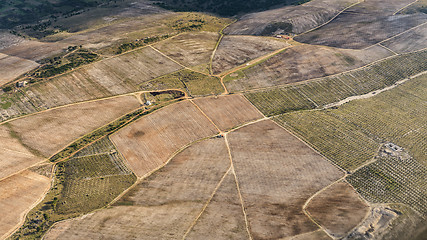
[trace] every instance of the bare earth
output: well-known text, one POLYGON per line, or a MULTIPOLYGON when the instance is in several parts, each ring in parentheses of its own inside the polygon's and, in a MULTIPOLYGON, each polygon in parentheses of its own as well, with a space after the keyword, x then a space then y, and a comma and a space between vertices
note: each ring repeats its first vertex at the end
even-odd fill
POLYGON ((316 221, 328 230, 329 234, 335 237, 340 238, 345 237, 347 233, 359 224, 364 218, 370 209, 359 197, 353 188, 348 183, 340 182, 333 185, 329 188, 312 199, 308 206, 307 210, 316 221))
POLYGON ((0 85, 2 85, 8 82, 13 80, 17 77, 39 66, 39 64, 33 61, 28 60, 24 59, 18 57, 10 56, 0 53, 0 85))
POLYGON ((263 118, 263 116, 244 96, 235 94, 237 95, 232 95, 200 98, 193 101, 215 124, 219 129, 223 131, 228 130, 239 125, 252 121, 263 118))
POLYGON ((112 136, 111 139, 128 162, 130 167, 137 176, 141 177, 160 166, 168 160, 175 151, 190 143, 199 139, 214 135, 218 132, 211 122, 189 101, 185 101, 167 107, 161 110, 147 116, 137 121, 131 125, 121 130, 112 136))
POLYGON ((0 125, 0 179, 4 178, 18 172, 44 160, 44 158, 37 156, 33 153, 27 148, 20 143, 20 141, 12 136, 9 128, 4 125, 0 125))
POLYGON ((23 172, 0 181, 0 238, 2 239, 8 235, 10 231, 13 231, 21 221, 24 215, 44 194, 50 186, 50 179, 46 177, 30 171, 25 171, 23 172))
POLYGON ((49 110, 9 122, 10 126, 17 134, 24 144, 40 152, 43 156, 48 157, 66 146, 76 139, 116 119, 121 116, 126 114, 139 107, 139 102, 134 96, 123 96, 114 98, 72 105, 61 108, 49 110))
POLYGON ((250 230, 254 239, 275 239, 293 236, 316 230, 317 226, 303 213, 302 207, 307 199, 316 192, 342 176, 344 174, 324 158, 305 144, 270 120, 266 120, 242 128, 228 135, 235 169, 246 209, 250 230))

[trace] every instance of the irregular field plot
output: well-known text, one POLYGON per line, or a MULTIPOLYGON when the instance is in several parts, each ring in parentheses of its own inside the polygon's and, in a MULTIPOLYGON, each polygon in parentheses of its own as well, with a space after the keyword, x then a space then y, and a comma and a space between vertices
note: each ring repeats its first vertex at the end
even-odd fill
POLYGON ((393 0, 385 2, 377 0, 365 1, 345 11, 328 24, 316 30, 296 37, 295 40, 306 43, 319 45, 323 45, 335 47, 358 49, 365 48, 426 22, 427 18, 426 14, 419 13, 404 15, 391 15, 397 10, 414 1, 412 0, 393 0))
POLYGON ((307 109, 322 107, 328 104, 339 101, 351 96, 364 94, 393 85, 394 83, 427 70, 427 63, 425 60, 427 57, 427 51, 422 51, 418 52, 405 54, 383 60, 371 65, 345 73, 312 81, 303 84, 274 88, 244 94, 260 111, 269 116, 296 110, 307 109))
POLYGON ((51 43, 35 41, 29 41, 25 40, 19 43, 0 50, 1 53, 11 56, 19 57, 20 58, 35 61, 48 57, 54 54, 58 54, 70 45, 63 43, 51 43))
POLYGON ((272 23, 283 22, 292 24, 292 33, 302 33, 326 22, 340 11, 353 3, 358 2, 355 0, 312 0, 305 4, 294 6, 288 6, 276 9, 266 11, 247 14, 241 17, 237 22, 226 28, 224 32, 228 34, 247 35, 254 35, 273 34, 272 32, 267 30, 272 23))
POLYGON ((227 148, 223 140, 217 138, 203 141, 191 146, 173 158, 169 164, 140 183, 122 198, 115 207, 99 211, 85 217, 57 224, 47 235, 46 239, 58 238, 63 239, 95 239, 99 238, 128 239, 139 238, 143 235, 145 239, 181 239, 193 221, 198 215, 216 187, 230 166, 227 148))
POLYGON ((312 199, 307 208, 307 210, 313 219, 327 229, 332 236, 339 238, 345 237, 347 233, 359 224, 364 218, 369 210, 369 207, 363 202, 361 200, 358 195, 350 185, 344 182, 340 182, 333 185, 312 199))
POLYGON ((174 73, 159 77, 141 85, 141 89, 146 90, 155 90, 176 89, 180 89, 187 92, 191 96, 200 96, 218 94, 222 93, 224 89, 220 82, 220 78, 206 75, 186 69, 174 73))
MULTIPOLYGON (((219 33, 209 32, 199 32, 193 33, 185 33, 173 38, 159 43, 153 46, 168 56, 177 61, 188 67, 191 67, 209 63, 212 52, 214 49, 219 37, 219 33)), ((207 69, 201 69, 202 71, 207 69)))
POLYGON ((138 86, 144 82, 161 75, 176 71, 181 67, 166 58, 159 53, 150 48, 141 49, 91 64, 82 68, 64 75, 42 83, 33 85, 26 90, 27 95, 41 108, 48 108, 92 99, 133 92, 138 90, 138 86))
POLYGON ((223 131, 228 130, 239 125, 252 121, 263 118, 263 116, 244 96, 240 95, 229 95, 225 96, 217 96, 215 97, 199 98, 192 101, 212 120, 219 129, 223 131))
POLYGON ((379 47, 370 50, 369 52, 361 50, 357 51, 343 50, 320 46, 300 45, 288 49, 253 67, 243 70, 244 77, 230 82, 226 82, 227 87, 232 91, 239 91, 287 84, 326 76, 335 74, 360 67, 374 61, 391 55, 388 51, 379 47), (376 58, 371 57, 373 51, 377 53, 376 58))
POLYGON ((51 227, 54 222, 78 216, 103 207, 109 203, 123 191, 129 187, 136 181, 136 177, 124 164, 122 158, 108 139, 105 138, 91 145, 93 149, 101 149, 105 147, 112 150, 105 152, 101 152, 91 155, 81 155, 59 163, 56 167, 54 185, 40 204, 30 212, 23 226, 15 233, 14 238, 25 239, 32 239, 40 237, 51 227))
POLYGON ((411 30, 403 34, 397 36, 381 44, 391 49, 396 52, 401 53, 415 51, 427 48, 427 24, 424 24, 411 30))
POLYGON ((343 173, 321 156, 295 137, 269 120, 267 120, 241 128, 229 134, 230 147, 236 173, 248 218, 250 230, 254 239, 275 239, 287 237, 313 231, 317 228, 302 211, 302 207, 307 199, 316 192, 341 177, 343 173))
POLYGON ((335 109, 289 113, 279 116, 276 120, 291 129, 312 145, 320 152, 340 166, 348 170, 356 168, 376 155, 381 142, 391 142, 407 149, 409 153, 422 163, 427 164, 425 156, 427 151, 426 140, 426 128, 427 108, 425 99, 427 86, 426 74, 407 82, 391 90, 379 94, 371 98, 353 101, 335 109))
POLYGON ((11 81, 22 74, 27 72, 39 66, 39 64, 33 61, 28 60, 24 59, 18 57, 10 56, 0 53, 0 85, 2 85, 10 81, 11 81))
POLYGON ((213 59, 212 66, 213 74, 218 74, 243 64, 253 59, 257 58, 285 47, 290 46, 286 42, 270 38, 250 36, 231 36, 227 35, 222 38, 220 43, 213 59))
POLYGON ((249 238, 245 222, 241 204, 237 189, 237 186, 235 181, 234 174, 230 171, 227 175, 204 212, 198 220, 196 224, 189 233, 185 239, 247 239, 249 238))
POLYGON ((16 228, 19 223, 23 220, 24 215, 43 195, 48 189, 50 185, 50 179, 46 177, 30 171, 25 171, 0 181, 0 212, 1 216, 0 221, 0 237, 3 239, 8 234, 16 228))
POLYGON ((362 168, 346 178, 349 183, 352 184, 361 195, 370 202, 379 203, 403 203, 408 205, 417 211, 425 217, 427 214, 427 196, 426 192, 427 186, 427 168, 412 158, 406 159, 395 157, 382 157, 376 162, 362 168))
POLYGON ((189 101, 185 101, 177 104, 171 105, 161 110, 142 118, 131 125, 114 134, 111 138, 125 158, 136 175, 141 177, 165 163, 172 154, 183 146, 199 139, 214 135, 218 132, 211 122, 189 101))
POLYGON ((19 139, 26 145, 38 151, 46 157, 50 156, 76 139, 94 130, 139 107, 139 102, 134 96, 123 96, 114 98, 78 104, 50 110, 23 118, 18 119, 8 123, 19 139))
POLYGON ((9 128, 5 125, 1 125, 0 128, 0 179, 4 178, 19 171, 27 168, 35 164, 44 160, 42 157, 36 155, 36 152, 32 151, 22 144, 19 140, 9 128))

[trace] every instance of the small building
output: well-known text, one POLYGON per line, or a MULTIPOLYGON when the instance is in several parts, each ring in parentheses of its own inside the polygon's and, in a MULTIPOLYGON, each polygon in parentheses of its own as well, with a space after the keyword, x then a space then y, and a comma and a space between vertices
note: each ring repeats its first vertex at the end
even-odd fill
POLYGON ((16 83, 16 86, 19 87, 24 87, 29 83, 26 81, 20 81, 16 83))

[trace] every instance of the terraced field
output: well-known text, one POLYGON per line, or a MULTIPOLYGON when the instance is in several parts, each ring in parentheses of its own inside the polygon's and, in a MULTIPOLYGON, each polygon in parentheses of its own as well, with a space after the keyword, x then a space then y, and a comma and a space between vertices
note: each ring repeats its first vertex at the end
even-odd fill
POLYGON ((394 84, 398 81, 423 72, 427 70, 427 64, 424 60, 427 56, 427 51, 423 50, 418 52, 410 53, 392 57, 386 59, 356 70, 310 81, 305 83, 250 92, 244 95, 261 111, 269 116, 297 110, 319 108, 323 107, 331 103, 338 102, 349 97, 364 94, 381 89, 394 84))

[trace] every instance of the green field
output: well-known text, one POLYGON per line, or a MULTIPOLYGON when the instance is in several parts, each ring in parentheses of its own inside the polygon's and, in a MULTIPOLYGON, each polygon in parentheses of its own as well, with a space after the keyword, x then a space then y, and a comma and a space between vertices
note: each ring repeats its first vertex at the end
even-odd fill
POLYGON ((383 60, 363 68, 332 76, 310 81, 300 84, 246 93, 245 96, 260 110, 266 115, 270 116, 293 111, 320 108, 331 103, 337 102, 351 96, 361 95, 393 85, 396 82, 427 70, 427 50, 401 55, 383 60))
POLYGON ((108 138, 103 138, 79 152, 76 156, 56 165, 54 184, 42 202, 27 215, 26 223, 11 237, 14 239, 33 239, 42 236, 50 227, 55 222, 65 219, 81 215, 105 206, 136 181, 136 177, 125 165, 122 158, 108 138))
POLYGON ((333 109, 294 112, 281 115, 274 119, 282 125, 296 133, 332 161, 346 170, 353 170, 365 162, 371 160, 377 153, 380 143, 391 142, 406 149, 410 154, 423 164, 427 165, 426 155, 427 151, 426 133, 427 105, 426 101, 427 83, 427 75, 423 75, 407 82, 391 90, 379 94, 368 99, 356 100, 333 109))

